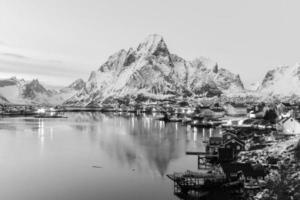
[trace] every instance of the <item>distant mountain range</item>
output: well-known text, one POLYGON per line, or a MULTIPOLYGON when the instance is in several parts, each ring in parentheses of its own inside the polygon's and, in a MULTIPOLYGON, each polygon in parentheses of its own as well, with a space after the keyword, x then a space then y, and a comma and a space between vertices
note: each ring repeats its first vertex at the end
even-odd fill
POLYGON ((25 104, 29 103, 42 104, 51 104, 78 105, 82 106, 91 105, 98 105, 104 102, 109 102, 116 99, 141 97, 155 99, 161 99, 184 96, 189 97, 210 97, 223 95, 227 96, 250 95, 259 96, 263 99, 272 96, 296 96, 300 95, 300 65, 291 66, 284 66, 268 71, 264 78, 261 82, 249 85, 246 90, 239 76, 223 68, 219 67, 218 63, 207 58, 201 57, 188 61, 170 52, 162 36, 154 34, 149 36, 135 48, 131 48, 127 50, 123 49, 110 56, 106 62, 99 67, 96 71, 92 71, 89 78, 86 82, 81 79, 78 79, 68 86, 58 90, 51 89, 47 89, 37 80, 27 81, 13 77, 9 79, 0 80, 0 103, 12 103, 25 104))
POLYGON ((15 77, 8 79, 4 79, 0 80, 0 103, 26 104, 47 104, 56 105, 61 104, 67 99, 73 96, 85 86, 84 80, 79 79, 74 82, 68 86, 59 90, 51 90, 47 89, 36 79, 30 81, 26 81, 23 79, 18 79, 15 77))

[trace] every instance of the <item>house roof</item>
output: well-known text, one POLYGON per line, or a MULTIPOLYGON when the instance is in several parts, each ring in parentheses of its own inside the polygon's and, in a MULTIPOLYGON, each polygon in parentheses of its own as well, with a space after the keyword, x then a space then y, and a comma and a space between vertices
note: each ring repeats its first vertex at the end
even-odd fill
POLYGON ((226 141, 225 143, 224 141, 224 145, 225 145, 234 141, 237 143, 238 143, 243 146, 245 145, 245 143, 236 137, 232 138, 231 139, 226 141))
POLYGON ((227 105, 230 105, 234 107, 235 108, 246 108, 248 107, 244 104, 240 103, 227 103, 227 105))
POLYGON ((280 123, 284 123, 292 117, 286 117, 288 118, 283 118, 280 122, 280 123))
POLYGON ((300 123, 300 119, 299 118, 287 117, 282 119, 280 119, 282 120, 278 122, 280 123, 284 123, 290 119, 294 119, 296 121, 300 123))
POLYGON ((287 106, 293 106, 288 102, 281 102, 282 105, 287 106))
POLYGON ((224 132, 223 135, 223 137, 227 135, 232 135, 233 137, 237 137, 237 134, 236 133, 227 131, 228 132, 224 132))
POLYGON ((227 133, 231 133, 232 134, 237 135, 237 130, 235 129, 225 129, 223 133, 223 135, 227 133))

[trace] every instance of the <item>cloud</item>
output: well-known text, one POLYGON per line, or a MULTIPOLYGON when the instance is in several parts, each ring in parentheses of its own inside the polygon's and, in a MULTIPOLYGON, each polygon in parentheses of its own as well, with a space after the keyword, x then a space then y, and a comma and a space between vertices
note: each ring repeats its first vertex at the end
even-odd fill
MULTIPOLYGON (((0 54, 0 73, 5 74, 10 76, 15 75, 21 78, 37 78, 41 81, 47 82, 53 85, 64 85, 69 84, 76 79, 81 78, 87 78, 89 72, 86 69, 86 68, 77 63, 72 63, 57 59, 53 59, 45 57, 34 57, 33 55, 27 56, 29 55, 22 54, 22 52, 5 51, 5 48, 0 54)), ((7 76, 3 76, 0 78, 8 78, 7 76)))
POLYGON ((13 53, 0 53, 0 55, 5 56, 11 57, 19 59, 29 59, 29 57, 19 54, 13 53))
POLYGON ((4 42, 0 40, 0 45, 6 46, 7 44, 4 42))

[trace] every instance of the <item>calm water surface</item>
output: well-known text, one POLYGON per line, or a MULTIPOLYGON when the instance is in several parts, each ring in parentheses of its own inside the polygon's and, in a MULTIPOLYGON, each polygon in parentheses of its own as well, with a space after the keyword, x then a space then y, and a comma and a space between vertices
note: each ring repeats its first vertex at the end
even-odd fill
POLYGON ((204 150, 203 139, 219 133, 219 131, 201 130, 192 129, 177 123, 165 123, 155 120, 153 116, 138 117, 131 115, 121 115, 94 113, 66 113, 67 119, 40 119, 27 117, 15 118, 0 118, 0 199, 7 200, 129 200, 178 199, 173 194, 173 184, 165 175, 174 171, 197 170, 197 157, 184 155, 186 150, 204 150))

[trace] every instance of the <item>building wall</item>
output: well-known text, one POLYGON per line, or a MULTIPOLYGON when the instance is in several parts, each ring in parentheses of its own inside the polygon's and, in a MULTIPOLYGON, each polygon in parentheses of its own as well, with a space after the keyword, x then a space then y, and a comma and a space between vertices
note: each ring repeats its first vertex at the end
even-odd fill
POLYGON ((300 123, 296 120, 292 118, 289 119, 283 123, 283 132, 289 134, 300 134, 300 123))
POLYGON ((246 115, 247 113, 247 108, 238 108, 231 106, 233 105, 229 105, 224 109, 226 109, 226 113, 227 115, 236 116, 246 115))

